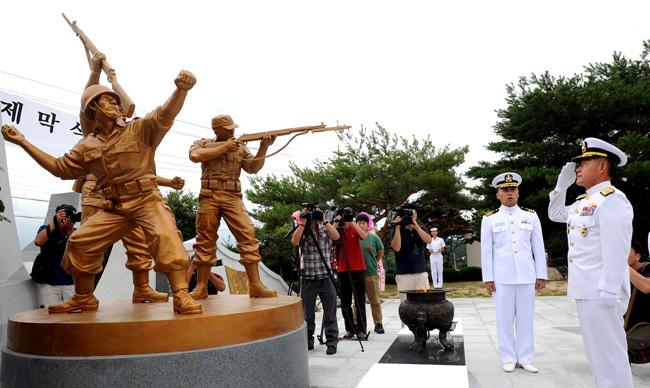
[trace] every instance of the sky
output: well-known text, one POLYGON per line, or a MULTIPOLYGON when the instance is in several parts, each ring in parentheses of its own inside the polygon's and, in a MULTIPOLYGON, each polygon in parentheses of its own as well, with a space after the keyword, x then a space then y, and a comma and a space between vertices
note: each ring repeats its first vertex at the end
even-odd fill
MULTIPOLYGON (((378 124, 402 136, 431 137, 437 146, 470 147, 461 172, 483 160, 493 161, 499 156, 484 149, 488 142, 498 140, 492 129, 498 119, 495 111, 505 107, 505 86, 526 75, 543 73, 571 76, 590 62, 609 61, 615 50, 635 59, 640 55, 643 40, 650 38, 650 3, 641 1, 405 1, 182 1, 137 2, 41 1, 22 0, 0 4, 0 24, 3 34, 0 58, 0 90, 33 98, 74 114, 89 72, 82 45, 60 15, 63 11, 82 28, 117 71, 118 78, 136 104, 137 115, 143 115, 165 101, 174 88, 173 81, 181 68, 192 72, 198 77, 173 128, 159 148, 156 159, 159 176, 183 176, 190 191, 198 192, 201 167, 189 161, 187 152, 194 139, 213 136, 209 121, 215 114, 228 113, 240 126, 235 135, 318 123, 353 125, 353 131, 378 124)), ((50 193, 69 191, 72 182, 56 179, 30 160, 21 149, 9 145, 6 152, 21 244, 29 242, 45 211, 50 193)), ((289 175, 289 161, 303 167, 312 166, 315 159, 326 160, 339 145, 335 133, 301 135, 279 154, 268 159, 260 174, 289 175)), ((281 136, 271 148, 271 153, 289 139, 281 136)), ((254 152, 257 144, 249 143, 254 152)))

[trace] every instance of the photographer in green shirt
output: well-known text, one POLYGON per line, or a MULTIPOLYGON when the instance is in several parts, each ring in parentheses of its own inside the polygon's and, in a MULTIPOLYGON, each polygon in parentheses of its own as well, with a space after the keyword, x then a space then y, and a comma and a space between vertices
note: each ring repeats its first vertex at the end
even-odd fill
MULTIPOLYGON (((368 237, 364 240, 361 240, 361 246, 365 260, 366 267, 365 276, 366 294, 370 302, 373 319, 375 325, 374 332, 381 334, 385 333, 382 323, 382 318, 381 303, 379 295, 379 276, 378 263, 382 260, 384 253, 384 247, 379 237, 372 233, 368 233, 368 237)), ((363 231, 368 232, 370 220, 368 213, 362 212, 356 218, 356 223, 363 231)))

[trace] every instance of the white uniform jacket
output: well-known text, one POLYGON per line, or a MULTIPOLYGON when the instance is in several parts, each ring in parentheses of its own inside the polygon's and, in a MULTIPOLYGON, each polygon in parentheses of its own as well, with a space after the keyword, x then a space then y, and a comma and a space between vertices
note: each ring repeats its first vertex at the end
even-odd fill
POLYGON ((428 244, 426 248, 432 252, 429 257, 430 257, 430 260, 442 260, 443 258, 442 254, 442 250, 446 245, 443 238, 437 237, 434 239, 432 239, 432 242, 428 244))
POLYGON ((502 205, 499 209, 486 213, 482 220, 481 229, 481 261, 483 282, 492 281, 503 284, 528 284, 535 283, 536 279, 547 279, 547 266, 541 225, 537 214, 532 210, 523 210, 517 205, 510 208, 502 205))
POLYGON ((576 299, 600 299, 600 290, 616 294, 623 299, 630 298, 629 268, 627 260, 631 244, 633 212, 632 206, 622 192, 612 187, 610 181, 604 181, 590 188, 585 195, 580 196, 574 204, 565 207, 566 192, 554 191, 550 193, 549 217, 552 221, 567 223, 568 246, 568 286, 567 295, 576 299))

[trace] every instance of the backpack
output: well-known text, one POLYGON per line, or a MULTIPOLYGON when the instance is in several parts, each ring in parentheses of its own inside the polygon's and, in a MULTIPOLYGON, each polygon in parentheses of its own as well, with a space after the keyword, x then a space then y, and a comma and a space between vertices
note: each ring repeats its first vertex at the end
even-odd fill
POLYGON ((37 283, 44 283, 48 281, 52 275, 54 268, 52 261, 48 257, 42 253, 39 253, 36 257, 34 261, 30 275, 33 280, 37 283))
POLYGON ((639 322, 627 331, 628 356, 631 363, 640 364, 650 363, 650 322, 639 322))
MULTIPOLYGON (((52 262, 49 257, 41 252, 36 257, 34 261, 30 275, 33 280, 37 283, 41 284, 46 282, 50 279, 52 275, 54 270, 54 266, 52 262)), ((51 232, 49 226, 45 229, 49 240, 51 237, 51 232)))

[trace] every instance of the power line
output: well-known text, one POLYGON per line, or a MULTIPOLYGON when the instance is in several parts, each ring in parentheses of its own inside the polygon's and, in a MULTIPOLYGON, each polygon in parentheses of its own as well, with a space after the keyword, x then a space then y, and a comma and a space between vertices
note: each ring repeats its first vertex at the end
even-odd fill
POLYGON ((49 203, 49 200, 40 199, 34 198, 22 197, 16 196, 12 196, 13 199, 32 200, 31 201, 45 202, 49 203))
POLYGON ((45 218, 43 217, 30 216, 20 215, 14 215, 14 217, 19 218, 35 219, 42 220, 45 218))
MULTIPOLYGON (((6 71, 0 70, 1 73, 49 87, 68 92, 76 95, 81 96, 81 93, 65 88, 23 76, 6 71)), ((78 107, 31 95, 22 92, 1 88, 0 89, 12 94, 16 94, 22 96, 32 98, 61 107, 66 107, 74 110, 78 109, 78 107)), ((192 122, 180 119, 176 119, 176 121, 189 125, 205 129, 212 129, 204 125, 197 124, 192 122)), ((180 135, 196 138, 200 138, 195 134, 191 134, 186 132, 175 130, 170 131, 180 135)))
POLYGON ((23 76, 9 72, 1 70, 0 69, 0 73, 1 73, 12 76, 18 78, 26 80, 43 85, 75 94, 80 94, 76 91, 75 91, 55 85, 47 83, 37 80, 23 76))
MULTIPOLYGON (((78 109, 78 106, 63 103, 13 90, 9 89, 1 88, 0 89, 9 93, 38 100, 38 101, 47 103, 56 106, 70 109, 74 111, 78 109)), ((78 96, 82 96, 79 92, 56 85, 37 80, 6 71, 0 70, 0 73, 4 74, 53 88, 77 95, 78 96)), ((169 132, 179 135, 197 139, 201 138, 196 134, 187 132, 176 129, 173 129, 169 132)), ((199 124, 189 121, 180 119, 176 119, 175 121, 200 128, 212 130, 212 128, 204 125, 199 124)), ((314 153, 309 151, 303 151, 290 146, 287 149, 306 154, 314 155, 314 153)), ((320 156, 324 156, 321 153, 320 156)))

